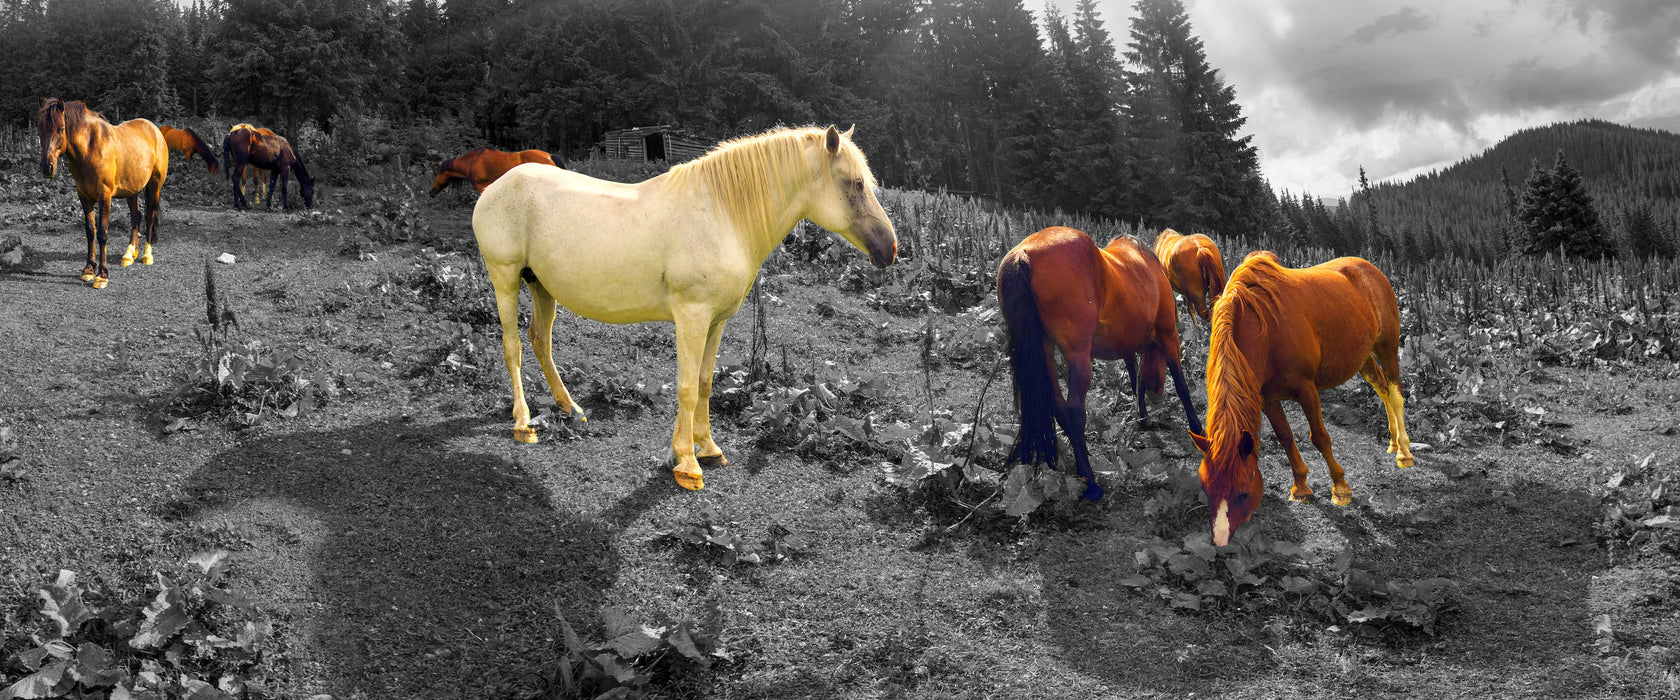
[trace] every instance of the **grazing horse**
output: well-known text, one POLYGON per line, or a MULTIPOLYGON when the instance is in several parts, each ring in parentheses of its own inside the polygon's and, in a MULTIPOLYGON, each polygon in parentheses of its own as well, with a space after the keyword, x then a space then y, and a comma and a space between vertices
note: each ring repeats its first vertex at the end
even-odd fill
POLYGON ((1202 234, 1181 235, 1170 228, 1159 234, 1154 244, 1154 252, 1165 271, 1173 290, 1183 295, 1192 312, 1192 323, 1197 315, 1204 320, 1209 320, 1212 305, 1224 291, 1226 279, 1222 257, 1217 247, 1210 238, 1202 234))
POLYGON ((1160 392, 1166 370, 1170 370, 1191 430, 1200 433, 1201 425, 1182 373, 1175 303, 1167 278, 1151 252, 1134 238, 1120 237, 1099 249, 1086 233, 1067 227, 1050 227, 1029 236, 1002 258, 998 274, 998 292, 1009 336, 1012 376, 1022 426, 1007 462, 1045 463, 1054 468, 1057 460, 1056 422, 1072 444, 1077 474, 1088 481, 1083 497, 1095 501, 1105 493, 1090 470, 1085 438, 1085 400, 1092 381, 1092 359, 1124 359, 1137 397, 1140 419, 1147 413, 1133 354, 1143 353, 1142 381, 1144 390, 1160 392), (1059 348, 1067 366, 1067 397, 1061 397, 1053 348, 1059 348))
POLYGON ((533 295, 530 341, 557 405, 571 415, 581 415, 554 368, 550 339, 557 303, 586 318, 613 323, 672 321, 675 325, 678 401, 672 444, 675 481, 688 490, 704 488, 699 458, 716 465, 728 464, 711 435, 708 407, 716 355, 726 321, 738 311, 763 262, 800 220, 807 219, 837 234, 867 255, 875 267, 886 267, 896 259, 897 245, 893 227, 874 194, 875 181, 863 154, 846 133, 831 128, 778 129, 722 143, 705 156, 638 184, 608 182, 554 167, 527 163, 513 168, 486 189, 474 208, 473 229, 494 290, 503 334, 504 357, 513 390, 514 439, 535 443, 520 378, 519 285, 523 279, 533 295))
POLYGON ((54 98, 43 99, 37 116, 41 145, 41 172, 47 178, 55 177, 59 155, 66 157, 82 205, 83 221, 88 243, 88 258, 80 278, 100 290, 110 283, 106 261, 107 229, 112 197, 128 199, 132 226, 131 241, 120 263, 126 268, 135 261, 142 222, 138 200, 143 194, 146 200, 146 244, 140 260, 146 265, 152 265, 161 208, 161 188, 167 176, 169 160, 167 145, 160 130, 149 120, 135 119, 114 126, 80 101, 64 102, 54 98))
POLYGON ((524 163, 539 163, 564 168, 564 164, 559 164, 546 152, 533 149, 510 153, 484 147, 467 152, 460 156, 440 162, 434 170, 434 180, 429 194, 434 197, 455 181, 460 180, 469 182, 480 195, 490 184, 514 167, 524 163))
MULTIPOLYGON (((247 171, 248 177, 235 180, 243 194, 248 179, 255 192, 257 199, 262 200, 268 190, 267 180, 263 177, 258 168, 252 168, 247 171)), ((224 137, 222 148, 224 162, 228 162, 231 169, 231 156, 232 134, 241 129, 252 129, 263 135, 272 136, 276 134, 270 129, 255 127, 248 123, 239 123, 230 128, 228 136, 224 137)), ((230 179, 232 179, 232 174, 230 169, 230 179)))
POLYGON ((1332 479, 1332 503, 1351 504, 1351 491, 1334 456, 1321 414, 1318 390, 1343 384, 1357 372, 1372 386, 1385 406, 1391 439, 1387 448, 1400 468, 1414 463, 1405 426, 1398 362, 1399 320, 1396 297, 1387 278, 1367 260, 1348 256, 1305 269, 1283 268, 1273 253, 1250 254, 1231 275, 1226 292, 1213 307, 1207 373, 1209 434, 1191 434, 1202 454, 1200 476, 1212 514, 1214 544, 1224 546, 1233 530, 1248 520, 1261 501, 1263 483, 1257 460, 1260 415, 1265 414, 1290 460, 1294 479, 1290 500, 1310 501, 1314 492, 1306 482, 1307 471, 1280 402, 1285 399, 1299 403, 1309 422, 1312 441, 1326 461, 1332 479))
POLYGON ((215 174, 219 172, 218 162, 214 157, 210 146, 205 142, 190 128, 178 129, 163 125, 158 125, 158 129, 162 133, 169 150, 182 153, 186 163, 190 164, 195 153, 202 156, 206 163, 210 173, 215 174))
MULTIPOLYGON (((246 166, 250 165, 274 172, 269 179, 266 206, 271 207, 277 178, 284 210, 290 210, 287 186, 289 175, 295 171, 299 181, 299 190, 306 207, 313 207, 313 181, 299 156, 288 141, 283 137, 251 128, 236 128, 229 134, 227 143, 229 170, 236 185, 241 184, 246 166)), ((235 186, 235 206, 240 210, 248 205, 241 186, 235 186)))

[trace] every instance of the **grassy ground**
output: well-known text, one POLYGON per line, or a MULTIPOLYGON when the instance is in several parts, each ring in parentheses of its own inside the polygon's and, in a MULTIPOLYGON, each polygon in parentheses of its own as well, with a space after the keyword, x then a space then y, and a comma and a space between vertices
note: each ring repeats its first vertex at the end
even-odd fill
MULTIPOLYGON (((469 193, 408 202, 404 189, 322 190, 315 215, 230 211, 210 177, 177 172, 155 266, 114 270, 110 288, 95 292, 76 280, 83 244, 68 187, 0 173, 13 197, 0 204, 0 238, 20 236, 30 253, 21 267, 0 272, 0 416, 18 435, 22 477, 0 480, 0 602, 6 611, 0 676, 7 684, 26 673, 15 657, 46 624, 34 591, 67 568, 106 591, 109 605, 133 610, 158 593, 152 575, 207 549, 231 550, 229 584, 276 626, 260 661, 246 668, 254 697, 443 698, 524 697, 556 669, 563 639, 555 614, 598 636, 604 608, 621 607, 652 621, 688 616, 717 622, 733 660, 708 670, 671 664, 649 686, 657 696, 726 698, 869 697, 1676 697, 1680 582, 1672 533, 1600 539, 1606 481, 1618 474, 1647 490, 1680 472, 1678 381, 1653 374, 1546 368, 1518 379, 1549 425, 1544 436, 1419 453, 1419 466, 1401 472, 1385 454, 1380 404, 1361 383, 1325 393, 1331 433, 1357 496, 1392 495, 1347 507, 1287 503, 1288 467, 1269 438, 1261 449, 1268 496, 1249 529, 1303 545, 1313 566, 1325 570, 1341 555, 1386 578, 1449 577, 1461 592, 1432 635, 1399 626, 1337 624, 1307 609, 1181 611, 1121 580, 1139 571, 1133 554, 1153 540, 1207 536, 1206 509, 1146 516, 1145 501, 1168 491, 1138 466, 1104 476, 1111 496, 1100 504, 1052 502, 1023 522, 987 504, 971 515, 935 487, 900 488, 883 479, 884 455, 823 440, 796 448, 770 437, 751 411, 719 409, 718 438, 732 465, 709 470, 704 493, 676 489, 663 462, 674 410, 669 326, 611 327, 562 314, 555 331, 560 372, 591 413, 590 422, 547 431, 537 446, 513 443, 499 346, 472 260, 469 193), (225 413, 194 415, 177 397, 204 352, 204 259, 227 252, 238 260, 214 270, 240 325, 231 338, 297 354, 337 392, 320 410, 243 429, 225 413), (717 551, 661 536, 712 508, 751 541, 782 525, 808 544, 790 560, 763 566, 725 566, 717 551)), ((882 423, 923 423, 929 407, 966 422, 988 378, 990 361, 942 358, 923 376, 922 333, 963 334, 975 316, 886 312, 853 288, 890 289, 891 278, 856 270, 798 264, 780 252, 767 277, 764 305, 770 364, 790 377, 831 374, 879 379, 885 396, 852 407, 882 423)), ((1159 448, 1167 470, 1195 469, 1176 404, 1162 403, 1149 430, 1120 408, 1094 449, 1111 458, 1159 448)), ((724 361, 749 355, 751 304, 725 332, 724 361)), ((984 412, 1008 421, 1007 377, 988 390, 984 412)), ((1205 336, 1193 331, 1185 343, 1196 380, 1205 336)), ((994 489, 971 484, 953 495, 972 505, 994 489)), ((543 391, 527 349, 527 392, 543 391)), ((1093 405, 1126 399, 1105 383, 1093 405)))

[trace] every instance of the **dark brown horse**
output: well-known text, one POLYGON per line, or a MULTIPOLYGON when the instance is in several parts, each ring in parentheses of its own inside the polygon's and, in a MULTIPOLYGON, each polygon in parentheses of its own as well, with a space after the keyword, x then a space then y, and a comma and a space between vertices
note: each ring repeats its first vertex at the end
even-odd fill
POLYGON ((1166 276, 1153 253, 1138 240, 1121 236, 1100 249, 1086 233, 1066 227, 1050 227, 1028 237, 1003 257, 998 274, 999 297, 1009 336, 1009 349, 1021 426, 1008 461, 1054 465, 1057 460, 1056 423, 1072 444, 1078 474, 1088 482, 1083 497, 1095 501, 1104 494, 1090 469, 1085 440, 1085 400, 1092 381, 1092 359, 1125 359, 1138 400, 1140 418, 1145 414, 1144 391, 1158 392, 1163 388, 1165 370, 1170 370, 1191 430, 1200 435, 1202 427, 1182 373, 1175 300, 1166 276), (1066 399, 1061 396, 1053 350, 1060 348, 1068 374, 1066 399), (1143 353, 1142 390, 1132 356, 1143 353))
POLYGON ((289 176, 295 172, 298 178, 300 193, 306 207, 313 207, 313 181, 298 154, 284 137, 262 133, 254 128, 235 128, 229 135, 225 145, 230 174, 235 183, 235 207, 243 210, 248 204, 240 184, 247 164, 274 172, 270 177, 266 206, 271 207, 277 179, 284 209, 290 210, 287 188, 289 176))
MULTIPOLYGON (((248 178, 239 178, 237 184, 243 194, 248 181, 255 192, 258 199, 262 199, 268 190, 268 184, 261 172, 260 168, 253 167, 248 170, 248 178)), ((273 136, 275 132, 266 128, 256 127, 248 123, 239 123, 229 129, 229 135, 224 138, 222 146, 224 162, 231 163, 231 134, 241 129, 252 129, 261 134, 273 136)))
POLYGON ((132 225, 131 241, 121 261, 125 268, 135 261, 141 228, 139 198, 143 194, 146 200, 146 246, 140 260, 148 266, 154 263, 152 248, 156 244, 161 205, 161 188, 167 176, 169 160, 167 145, 160 130, 149 120, 137 119, 113 125, 79 101, 64 102, 55 98, 45 98, 38 109, 37 120, 41 143, 41 172, 48 179, 56 175, 58 157, 65 156, 74 179, 83 210, 83 221, 88 243, 88 258, 80 276, 98 290, 110 283, 106 262, 107 228, 112 197, 128 199, 132 225))
POLYGON ((513 167, 526 163, 540 163, 564 168, 564 164, 557 164, 548 153, 540 150, 527 150, 510 153, 484 147, 475 149, 455 158, 441 161, 434 171, 435 175, 430 194, 434 197, 453 182, 459 180, 469 182, 481 195, 489 185, 513 167))
POLYGON ((189 164, 195 154, 202 156, 206 163, 210 173, 214 174, 219 172, 219 166, 209 145, 205 142, 191 128, 177 129, 159 124, 158 128, 163 135, 169 150, 183 154, 185 162, 189 164))

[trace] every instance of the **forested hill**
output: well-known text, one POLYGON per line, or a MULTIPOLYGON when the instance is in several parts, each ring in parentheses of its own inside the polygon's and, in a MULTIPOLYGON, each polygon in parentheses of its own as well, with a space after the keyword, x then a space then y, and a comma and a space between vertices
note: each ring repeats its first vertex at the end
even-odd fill
MULTIPOLYGON (((1627 249, 1630 221, 1647 211, 1659 234, 1672 244, 1680 230, 1680 135, 1660 130, 1635 128, 1598 120, 1585 120, 1520 130, 1482 153, 1445 168, 1401 183, 1374 183, 1368 191, 1375 208, 1377 228, 1400 240, 1434 237, 1434 244, 1474 255, 1495 255, 1512 244, 1506 233, 1534 168, 1552 168, 1560 152, 1576 171, 1611 239, 1627 249)), ((1365 222, 1369 211, 1363 195, 1354 195, 1347 217, 1365 222)))

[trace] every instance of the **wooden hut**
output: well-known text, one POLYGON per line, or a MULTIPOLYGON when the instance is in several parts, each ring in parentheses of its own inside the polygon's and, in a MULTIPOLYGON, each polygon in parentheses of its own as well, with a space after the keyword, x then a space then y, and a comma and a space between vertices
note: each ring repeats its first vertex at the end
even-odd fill
POLYGON ((683 162, 703 155, 710 149, 710 144, 671 125, 659 125, 606 132, 602 145, 603 155, 607 158, 649 162, 654 161, 683 162))

